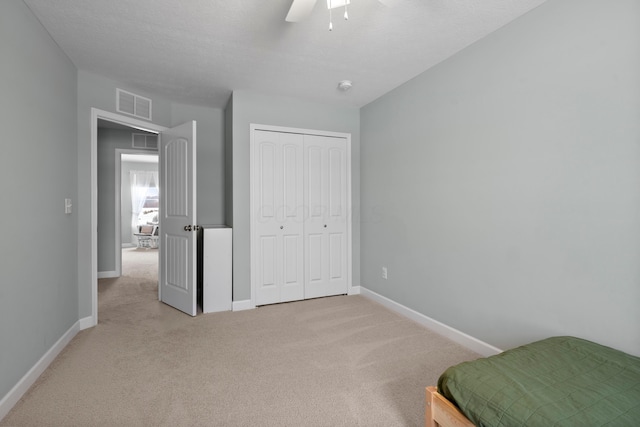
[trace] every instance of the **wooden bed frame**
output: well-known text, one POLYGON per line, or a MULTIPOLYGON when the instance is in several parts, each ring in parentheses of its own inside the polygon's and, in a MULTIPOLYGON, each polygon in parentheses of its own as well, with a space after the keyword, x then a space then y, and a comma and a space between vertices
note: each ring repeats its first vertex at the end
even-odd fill
POLYGON ((474 424, 460 412, 458 408, 438 392, 436 386, 430 386, 426 388, 426 400, 425 423, 425 427, 474 427, 474 424))

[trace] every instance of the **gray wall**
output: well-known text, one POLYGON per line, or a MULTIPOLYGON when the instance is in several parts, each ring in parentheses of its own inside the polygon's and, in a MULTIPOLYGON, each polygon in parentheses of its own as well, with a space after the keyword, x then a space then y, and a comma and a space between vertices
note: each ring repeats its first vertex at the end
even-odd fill
POLYGON ((224 128, 224 113, 222 109, 192 106, 181 104, 172 104, 172 126, 176 126, 189 120, 197 120, 197 162, 196 166, 197 180, 197 223, 201 225, 220 225, 225 223, 224 192, 225 185, 224 128))
POLYGON ((4 131, 0 169, 0 192, 2 199, 0 206, 0 267, 3 276, 0 288, 0 400, 12 388, 78 319, 78 296, 76 232, 77 228, 76 135, 76 70, 71 62, 56 45, 22 1, 18 0, 0 0, 0 51, 3 55, 0 70, 0 123, 4 131), (74 212, 68 216, 64 212, 64 198, 72 198, 74 212))
POLYGON ((98 128, 97 156, 98 202, 98 272, 114 271, 116 262, 115 253, 115 229, 116 225, 115 216, 115 148, 128 148, 126 144, 127 138, 131 141, 131 131, 98 128))
POLYGON ((351 133, 352 153, 352 179, 353 231, 352 235, 353 247, 353 284, 357 287, 360 283, 360 239, 359 216, 360 166, 359 161, 360 153, 360 111, 354 108, 337 108, 289 98, 268 96, 245 91, 234 91, 232 101, 227 109, 227 115, 231 107, 232 135, 232 182, 233 212, 231 221, 233 225, 234 239, 233 255, 234 259, 233 271, 234 275, 233 301, 249 300, 251 295, 250 266, 250 252, 249 207, 250 191, 249 174, 250 124, 258 124, 351 133))
POLYGON ((498 347, 507 348, 551 335, 566 334, 581 336, 640 355, 640 268, 640 3, 636 0, 552 0, 362 109, 361 191, 362 213, 362 285, 422 313, 498 347), (381 280, 381 266, 388 266, 389 280, 381 280))
POLYGON ((225 184, 216 181, 218 176, 223 176, 224 172, 215 170, 224 167, 223 154, 219 160, 216 153, 223 153, 223 129, 216 127, 222 125, 223 115, 222 110, 199 106, 191 106, 175 103, 156 95, 143 92, 98 75, 78 70, 77 146, 78 194, 78 254, 79 310, 81 319, 91 315, 91 243, 90 225, 91 217, 90 143, 91 107, 115 113, 116 87, 153 99, 153 123, 167 127, 189 119, 198 120, 197 141, 198 166, 203 165, 204 169, 212 168, 206 172, 198 172, 198 202, 212 211, 203 212, 198 211, 200 218, 212 223, 224 223, 224 196, 218 189, 225 184), (219 202, 221 206, 219 210, 214 208, 219 202))

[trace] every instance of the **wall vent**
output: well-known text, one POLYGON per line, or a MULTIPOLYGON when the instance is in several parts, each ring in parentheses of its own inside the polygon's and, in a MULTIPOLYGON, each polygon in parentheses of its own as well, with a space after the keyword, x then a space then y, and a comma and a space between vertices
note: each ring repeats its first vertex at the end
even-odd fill
POLYGON ((117 95, 116 106, 117 112, 128 114, 140 118, 148 120, 152 119, 152 100, 117 88, 117 95))
POLYGON ((138 133, 132 133, 132 148, 139 149, 154 150, 158 149, 158 135, 153 135, 138 133))

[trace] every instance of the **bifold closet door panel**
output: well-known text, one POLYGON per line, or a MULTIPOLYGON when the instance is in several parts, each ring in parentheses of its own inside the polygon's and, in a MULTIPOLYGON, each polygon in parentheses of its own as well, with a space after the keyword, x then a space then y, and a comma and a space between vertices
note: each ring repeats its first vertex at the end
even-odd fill
POLYGON ((348 219, 347 198, 347 173, 346 138, 304 135, 304 198, 307 214, 304 225, 305 247, 305 299, 347 293, 348 284, 347 279, 347 223, 348 219))
POLYGON ((255 130, 254 135, 254 173, 256 177, 253 190, 253 224, 256 230, 254 244, 255 257, 254 272, 256 276, 255 303, 260 305, 304 299, 304 261, 303 250, 304 212, 303 189, 303 135, 255 130))

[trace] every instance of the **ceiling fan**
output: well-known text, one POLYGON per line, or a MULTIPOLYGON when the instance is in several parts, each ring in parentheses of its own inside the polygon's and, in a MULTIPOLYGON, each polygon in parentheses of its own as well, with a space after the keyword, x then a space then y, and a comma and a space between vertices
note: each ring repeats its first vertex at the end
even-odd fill
MULTIPOLYGON (((298 22, 310 15, 317 0, 293 0, 292 4, 286 17, 286 22, 298 22)), ((351 0, 327 0, 327 8, 332 9, 340 7, 344 7, 351 3, 351 0)), ((400 0, 377 0, 385 6, 391 7, 400 0)))

